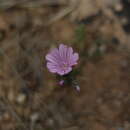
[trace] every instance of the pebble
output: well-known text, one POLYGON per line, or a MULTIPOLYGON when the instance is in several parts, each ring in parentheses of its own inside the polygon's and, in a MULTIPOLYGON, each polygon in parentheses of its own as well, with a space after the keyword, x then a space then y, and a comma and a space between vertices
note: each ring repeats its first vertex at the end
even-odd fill
POLYGON ((124 124, 124 128, 126 129, 123 130, 130 130, 130 123, 126 121, 124 124))
POLYGON ((90 48, 88 52, 89 56, 92 56, 95 52, 97 48, 98 47, 94 46, 90 48))
POLYGON ((8 100, 11 102, 13 102, 15 98, 13 91, 9 91, 8 96, 8 100))
POLYGON ((119 109, 120 107, 121 109, 122 104, 120 100, 115 100, 114 103, 115 107, 119 109))
POLYGON ((122 11, 123 7, 124 6, 120 3, 115 5, 115 10, 118 12, 122 11))
POLYGON ((128 19, 125 17, 124 17, 121 19, 121 23, 124 25, 128 24, 128 19))
POLYGON ((118 130, 124 130, 124 128, 120 127, 118 128, 116 129, 118 130))
POLYGON ((128 61, 126 60, 122 60, 120 63, 121 67, 125 68, 128 67, 128 61))
POLYGON ((39 114, 37 113, 33 113, 31 116, 31 120, 32 122, 36 122, 39 118, 39 114))
POLYGON ((98 103, 96 104, 102 105, 103 101, 103 99, 101 98, 97 98, 96 102, 98 103))
POLYGON ((17 98, 17 102, 20 104, 24 104, 27 98, 25 94, 19 94, 17 98))
POLYGON ((106 49, 106 45, 101 45, 103 46, 99 46, 101 47, 99 48, 102 53, 104 53, 105 52, 107 48, 106 49))
POLYGON ((5 121, 10 121, 11 119, 11 117, 9 113, 7 111, 5 114, 4 112, 3 119, 5 121))
POLYGON ((53 126, 54 124, 54 120, 52 119, 48 119, 46 123, 48 126, 53 126))

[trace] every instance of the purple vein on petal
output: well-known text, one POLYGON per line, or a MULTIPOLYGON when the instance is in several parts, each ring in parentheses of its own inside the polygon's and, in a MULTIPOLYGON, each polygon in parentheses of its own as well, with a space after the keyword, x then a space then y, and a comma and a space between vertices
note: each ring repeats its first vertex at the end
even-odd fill
POLYGON ((61 44, 59 48, 59 50, 60 56, 61 56, 63 61, 67 60, 66 59, 67 47, 66 45, 61 44))
POLYGON ((46 57, 46 60, 55 64, 57 64, 57 59, 50 54, 49 53, 46 57))
POLYGON ((71 59, 73 52, 73 51, 72 47, 69 47, 68 49, 68 53, 67 58, 69 66, 70 65, 71 59))
POLYGON ((56 72, 57 70, 57 66, 56 66, 51 63, 47 63, 47 68, 52 72, 56 72))

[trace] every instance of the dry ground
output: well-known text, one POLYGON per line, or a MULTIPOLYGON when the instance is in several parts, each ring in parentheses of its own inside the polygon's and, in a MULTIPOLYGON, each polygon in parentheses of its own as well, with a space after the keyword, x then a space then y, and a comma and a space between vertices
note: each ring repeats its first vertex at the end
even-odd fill
POLYGON ((127 0, 121 1, 117 0, 113 1, 109 0, 96 0, 92 2, 91 0, 71 1, 58 1, 52 4, 44 3, 33 4, 17 3, 12 0, 12 5, 1 6, 0 13, 0 130, 130 130, 130 87, 130 30, 129 26, 130 22, 129 12, 130 4, 127 0), (79 65, 77 67, 80 73, 77 76, 77 80, 81 88, 80 93, 77 93, 71 86, 61 87, 56 83, 58 82, 54 74, 49 73, 46 67, 45 55, 50 49, 59 45, 60 43, 64 43, 73 47, 80 55, 79 65))

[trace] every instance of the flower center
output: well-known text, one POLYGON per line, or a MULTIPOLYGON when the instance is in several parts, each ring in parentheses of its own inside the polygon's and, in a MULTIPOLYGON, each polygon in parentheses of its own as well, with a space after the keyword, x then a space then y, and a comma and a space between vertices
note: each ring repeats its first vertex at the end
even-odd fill
POLYGON ((63 63, 62 66, 61 66, 64 71, 65 71, 68 66, 66 63, 63 63))

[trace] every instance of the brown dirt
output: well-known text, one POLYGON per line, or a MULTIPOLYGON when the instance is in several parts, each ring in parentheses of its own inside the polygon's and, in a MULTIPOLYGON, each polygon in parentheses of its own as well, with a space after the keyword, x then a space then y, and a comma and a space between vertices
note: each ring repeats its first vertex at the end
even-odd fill
POLYGON ((112 1, 108 2, 97 0, 91 3, 90 0, 86 1, 82 0, 80 4, 73 9, 74 0, 68 4, 66 3, 62 4, 39 6, 35 8, 33 7, 22 7, 19 5, 14 5, 7 8, 1 9, 0 16, 0 130, 130 130, 130 118, 129 116, 130 112, 129 108, 130 106, 130 75, 130 59, 129 32, 124 29, 123 27, 129 20, 129 16, 125 14, 124 5, 117 0, 117 2, 112 3, 112 1), (54 74, 49 73, 46 67, 45 54, 52 48, 60 44, 63 43, 73 46, 74 49, 79 52, 80 56, 79 64, 77 67, 81 73, 77 77, 81 90, 78 94, 72 86, 60 87, 54 74), (86 2, 90 4, 90 6, 86 6, 86 2), (126 20, 125 24, 122 19, 126 20), (118 15, 119 11, 122 15, 118 15), (84 10, 87 8, 88 12, 84 10))

